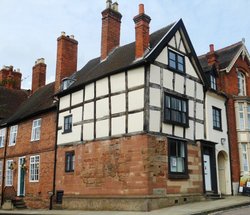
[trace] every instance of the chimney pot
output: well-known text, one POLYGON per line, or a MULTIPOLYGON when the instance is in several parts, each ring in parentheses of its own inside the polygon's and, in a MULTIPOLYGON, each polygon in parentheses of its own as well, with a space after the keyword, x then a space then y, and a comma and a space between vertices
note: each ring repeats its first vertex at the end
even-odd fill
POLYGON ((112 9, 118 12, 118 3, 116 2, 112 4, 112 9))
POLYGON ((106 3, 106 8, 111 8, 112 2, 112 0, 107 0, 106 3))
POLYGON ((140 4, 139 7, 139 14, 144 14, 145 12, 144 8, 144 4, 140 4))
POLYGON ((74 39, 74 35, 70 35, 70 38, 73 39, 74 39))
POLYGON ((63 30, 61 33, 61 36, 66 36, 66 34, 63 30))
POLYGON ((214 52, 214 44, 210 44, 209 46, 210 48, 210 52, 214 52))

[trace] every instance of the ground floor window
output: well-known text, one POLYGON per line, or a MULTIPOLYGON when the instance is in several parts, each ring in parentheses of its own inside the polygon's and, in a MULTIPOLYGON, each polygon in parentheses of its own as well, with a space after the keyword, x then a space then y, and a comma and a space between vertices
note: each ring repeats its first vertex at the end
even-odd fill
POLYGON ((31 156, 30 159, 30 182, 38 182, 39 180, 39 172, 40 156, 38 155, 34 156, 31 156))
POLYGON ((242 148, 242 159, 243 167, 243 171, 249 171, 248 159, 247 144, 245 143, 243 143, 241 144, 242 148))
POLYGON ((7 160, 6 163, 6 180, 5 185, 8 186, 12 186, 13 184, 13 167, 14 169, 13 164, 13 160, 7 160))
POLYGON ((169 152, 169 173, 172 175, 178 175, 187 176, 188 171, 187 170, 187 143, 184 141, 173 139, 168 139, 168 143, 169 147, 168 146, 169 152))
POLYGON ((65 157, 65 172, 74 172, 75 164, 75 155, 74 151, 69 151, 71 152, 66 152, 65 157))

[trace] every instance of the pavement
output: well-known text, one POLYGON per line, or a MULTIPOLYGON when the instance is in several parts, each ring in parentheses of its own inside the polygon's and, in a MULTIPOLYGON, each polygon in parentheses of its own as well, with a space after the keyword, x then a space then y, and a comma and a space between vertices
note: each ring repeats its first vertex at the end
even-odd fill
POLYGON ((183 205, 178 205, 161 209, 155 210, 148 212, 139 212, 117 211, 85 211, 73 210, 75 211, 69 210, 13 210, 0 210, 0 214, 11 215, 27 214, 42 215, 142 215, 143 213, 149 215, 202 215, 211 214, 218 211, 228 210, 228 209, 240 207, 250 205, 250 196, 229 196, 224 199, 216 200, 207 200, 199 202, 185 204, 183 205))

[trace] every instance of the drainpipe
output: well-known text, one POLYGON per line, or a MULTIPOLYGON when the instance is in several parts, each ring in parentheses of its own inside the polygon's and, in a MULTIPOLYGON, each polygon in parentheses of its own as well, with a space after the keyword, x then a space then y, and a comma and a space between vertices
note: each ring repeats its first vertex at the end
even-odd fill
POLYGON ((3 163, 2 176, 2 186, 1 201, 1 206, 3 205, 4 201, 4 191, 5 185, 4 187, 5 181, 5 174, 6 158, 7 151, 8 135, 8 126, 6 126, 6 136, 5 140, 4 153, 3 163))
POLYGON ((53 190, 51 195, 50 196, 50 201, 49 210, 52 210, 53 208, 53 198, 55 195, 56 179, 56 172, 57 156, 57 138, 58 134, 57 130, 58 126, 59 110, 59 106, 58 99, 59 98, 55 97, 56 105, 57 108, 56 113, 56 131, 54 151, 54 164, 53 181, 53 190))
POLYGON ((228 107, 227 109, 228 103, 227 105, 228 101, 228 96, 225 102, 225 104, 227 119, 227 129, 228 127, 227 131, 228 143, 229 149, 229 153, 230 169, 230 173, 231 189, 231 194, 233 197, 233 189, 232 174, 232 169, 231 154, 231 147, 229 135, 229 129, 228 116, 229 118, 228 111, 228 107))

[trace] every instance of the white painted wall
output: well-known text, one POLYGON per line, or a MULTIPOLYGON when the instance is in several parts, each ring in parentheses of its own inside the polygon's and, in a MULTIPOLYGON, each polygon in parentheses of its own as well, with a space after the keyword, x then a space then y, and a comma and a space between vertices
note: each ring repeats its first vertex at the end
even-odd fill
POLYGON ((114 96, 111 97, 111 113, 114 114, 124 112, 126 111, 126 96, 124 92, 123 94, 121 94, 114 96))
POLYGON ((62 110, 66 108, 70 107, 70 95, 67 95, 65 96, 60 99, 59 108, 59 110, 62 110))
POLYGON ((72 93, 72 106, 76 105, 83 102, 83 90, 79 90, 79 91, 72 93))
POLYGON ((128 107, 129 111, 137 110, 143 108, 144 106, 144 89, 140 89, 138 90, 132 91, 128 93, 128 107))
POLYGON ((96 81, 96 97, 105 96, 103 95, 108 95, 109 91, 108 84, 108 78, 103 78, 103 79, 96 81))
POLYGON ((124 91, 125 89, 125 73, 123 72, 115 75, 113 75, 110 77, 111 85, 111 93, 119 92, 120 91, 124 91))
POLYGON ((85 86, 85 101, 89 100, 94 99, 94 83, 90 83, 92 84, 89 84, 85 86))
POLYGON ((109 99, 107 98, 103 98, 105 99, 97 100, 96 103, 96 117, 97 119, 100 118, 107 116, 109 116, 109 99))
POLYGON ((138 68, 128 71, 128 87, 129 89, 134 87, 144 85, 145 80, 145 76, 144 67, 139 67, 141 68, 138 68))

